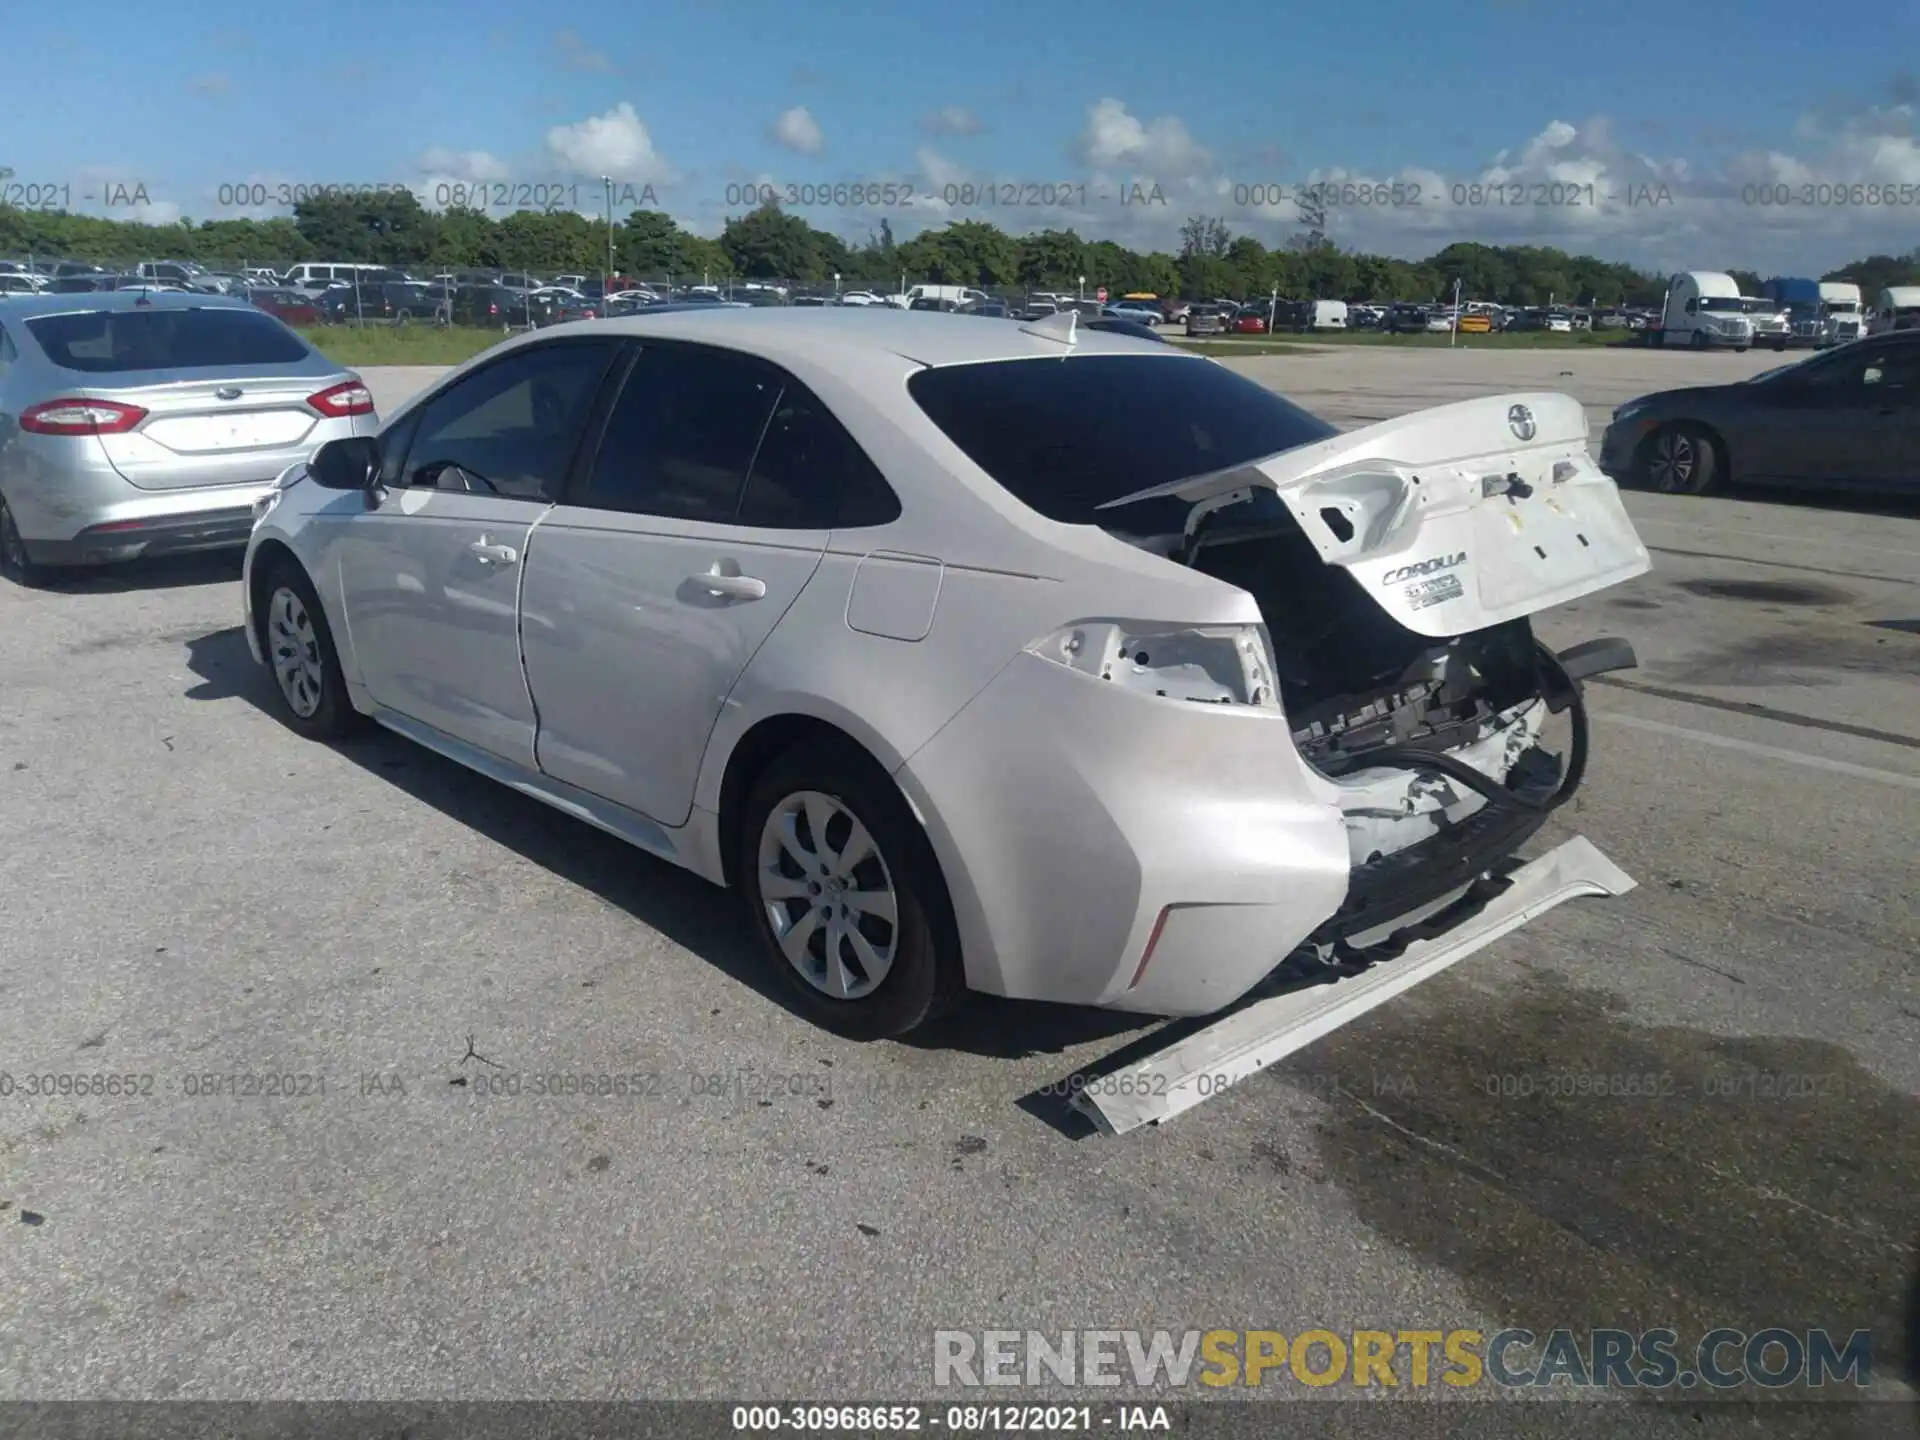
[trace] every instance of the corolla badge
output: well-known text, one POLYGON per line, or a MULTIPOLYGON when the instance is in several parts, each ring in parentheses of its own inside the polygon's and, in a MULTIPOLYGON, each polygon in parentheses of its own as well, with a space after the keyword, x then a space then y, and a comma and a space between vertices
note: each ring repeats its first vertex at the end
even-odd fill
POLYGON ((1387 586, 1457 568, 1467 560, 1467 552, 1456 552, 1451 554, 1436 556, 1389 570, 1380 584, 1387 586))
POLYGON ((217 389, 215 393, 217 398, 224 401, 228 401, 240 398, 242 391, 239 387, 224 386, 217 389))
POLYGON ((1507 417, 1509 426, 1513 434, 1522 441, 1530 441, 1537 434, 1537 425, 1532 411, 1526 405, 1516 404, 1509 409, 1507 417))

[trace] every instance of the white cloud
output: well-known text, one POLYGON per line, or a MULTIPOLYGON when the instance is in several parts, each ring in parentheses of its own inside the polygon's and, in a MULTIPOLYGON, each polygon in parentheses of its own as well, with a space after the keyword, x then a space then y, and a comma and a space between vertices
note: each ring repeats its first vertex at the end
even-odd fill
POLYGON ((954 136, 971 136, 980 133, 984 127, 977 115, 965 106, 948 105, 924 117, 921 125, 928 134, 954 136))
POLYGON ((489 182, 507 180, 512 174, 511 166, 505 161, 482 150, 456 151, 442 147, 433 147, 422 153, 416 160, 416 169, 428 176, 471 182, 489 182))
POLYGON ((797 153, 811 155, 819 153, 823 146, 824 138, 820 125, 804 106, 795 106, 783 112, 775 121, 771 129, 772 137, 784 147, 797 153))
POLYGON ((546 147, 551 160, 572 173, 585 176, 609 175, 622 184, 671 184, 679 177, 655 148, 648 130, 629 102, 622 102, 610 111, 572 124, 552 127, 546 134, 546 147))
MULTIPOLYGON (((1606 116, 1574 123, 1554 117, 1525 142, 1498 152, 1485 164, 1449 174, 1410 165, 1392 173, 1368 173, 1334 165, 1305 172, 1296 181, 1329 186, 1328 230, 1335 242, 1356 249, 1417 259, 1456 241, 1546 245, 1657 269, 1739 267, 1766 273, 1818 272, 1875 251, 1901 253, 1913 247, 1913 204, 1872 204, 1870 186, 1908 186, 1906 197, 1920 196, 1920 148, 1914 140, 1912 106, 1873 108, 1836 123, 1802 118, 1794 151, 1748 150, 1708 167, 1680 155, 1655 155, 1621 144, 1606 116)), ((1236 177, 1228 187, 1228 217, 1265 240, 1259 221, 1288 219, 1294 208, 1232 203, 1264 198, 1262 183, 1236 177)))
POLYGON ((1163 116, 1144 122, 1131 114, 1121 100, 1107 97, 1089 108, 1086 125, 1074 148, 1077 159, 1096 171, 1125 171, 1130 177, 1179 182, 1194 179, 1212 169, 1212 155, 1192 137, 1184 122, 1175 116, 1163 116))
POLYGON ((561 68, 574 73, 611 73, 614 68, 605 54, 589 46, 577 32, 570 28, 562 28, 555 37, 554 43, 561 68))
POLYGON ((438 211, 456 203, 474 208, 487 209, 487 185, 511 179, 514 167, 507 161, 482 150, 457 151, 446 147, 431 147, 415 158, 414 167, 420 178, 411 188, 424 207, 438 211))
MULTIPOLYGON (((1110 239, 1135 249, 1178 250, 1180 226, 1192 215, 1223 217, 1231 231, 1277 247, 1299 232, 1300 211, 1293 198, 1304 184, 1328 186, 1327 232, 1343 248, 1420 259, 1458 241, 1546 245, 1659 270, 1740 267, 1767 274, 1818 273, 1869 253, 1911 251, 1920 190, 1920 98, 1895 87, 1877 104, 1846 117, 1806 117, 1786 150, 1749 149, 1726 158, 1655 151, 1624 141, 1607 117, 1540 116, 1530 135, 1466 166, 1411 165, 1379 173, 1330 161, 1316 167, 1270 155, 1225 163, 1176 116, 1140 117, 1115 97, 1091 105, 1070 150, 1077 163, 1056 197, 1025 203, 1040 176, 1002 174, 956 163, 930 147, 915 152, 915 206, 889 215, 899 238, 950 219, 984 219, 1016 234, 1069 226, 1088 239, 1110 239), (990 204, 941 204, 945 186, 974 186, 976 195, 995 182, 1006 182, 990 204), (1760 205, 1760 185, 1789 186, 1792 205, 1760 205), (1865 186, 1894 186, 1881 200, 1906 196, 1908 203, 1871 204, 1865 186), (1159 192, 1142 205, 1136 186, 1159 192)), ((849 217, 848 238, 858 241, 871 217, 849 217)), ((1663 132, 1636 126, 1646 138, 1663 132)))

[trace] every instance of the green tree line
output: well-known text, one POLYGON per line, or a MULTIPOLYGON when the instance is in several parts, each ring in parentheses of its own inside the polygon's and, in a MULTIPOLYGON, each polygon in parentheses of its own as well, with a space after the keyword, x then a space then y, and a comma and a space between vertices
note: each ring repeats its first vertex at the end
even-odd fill
MULTIPOLYGON (((610 229, 613 271, 647 280, 761 279, 893 288, 903 281, 1073 291, 1080 286, 1194 298, 1266 296, 1427 301, 1454 294, 1513 305, 1658 303, 1667 278, 1623 263, 1542 246, 1496 246, 1459 241, 1418 262, 1343 249, 1325 238, 1323 218, 1309 215, 1284 245, 1271 247, 1215 218, 1196 216, 1184 226, 1178 253, 1140 252, 1061 229, 1014 236, 987 222, 963 219, 898 242, 884 219, 864 243, 853 244, 773 205, 728 220, 717 239, 693 235, 661 211, 635 210, 610 229)), ((609 263, 609 224, 571 211, 524 211, 497 217, 476 209, 427 210, 410 192, 308 199, 287 218, 203 220, 153 225, 64 212, 0 206, 0 255, 74 258, 118 265, 156 258, 196 260, 215 268, 331 260, 382 263, 424 271, 482 268, 599 274, 609 263)), ((1867 256, 1820 278, 1855 281, 1871 294, 1888 284, 1920 283, 1920 249, 1905 256, 1867 256)), ((1734 271, 1757 288, 1759 276, 1734 271)))

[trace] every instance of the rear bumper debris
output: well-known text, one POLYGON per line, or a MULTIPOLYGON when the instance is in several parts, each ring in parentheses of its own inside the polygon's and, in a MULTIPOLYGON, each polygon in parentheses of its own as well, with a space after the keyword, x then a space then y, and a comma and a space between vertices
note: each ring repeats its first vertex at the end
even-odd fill
MULTIPOLYGON (((1584 837, 1576 837, 1514 871, 1496 893, 1453 926, 1403 944, 1406 927, 1382 926, 1380 950, 1394 955, 1353 976, 1328 983, 1308 983, 1269 998, 1255 1000, 1146 1059, 1080 1086, 1071 1103, 1105 1134, 1116 1135, 1170 1119, 1347 1024, 1565 902, 1583 896, 1621 896, 1637 884, 1584 837)), ((1427 921, 1434 913, 1430 906, 1426 915, 1404 916, 1403 922, 1427 921)))

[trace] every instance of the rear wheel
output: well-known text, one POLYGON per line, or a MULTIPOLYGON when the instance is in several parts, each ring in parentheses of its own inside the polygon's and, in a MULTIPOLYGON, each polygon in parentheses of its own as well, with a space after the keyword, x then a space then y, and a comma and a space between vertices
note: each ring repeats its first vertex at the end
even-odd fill
POLYGON ((0 496, 0 575, 24 587, 36 587, 45 581, 46 571, 29 557, 14 517, 4 498, 0 496))
POLYGON ((284 559, 273 567, 259 593, 266 597, 260 621, 262 648, 274 677, 283 719, 296 731, 314 740, 338 739, 362 727, 364 720, 348 699, 337 651, 322 605, 306 573, 284 559))
POLYGON ((824 1028, 854 1039, 871 1040, 905 1035, 954 1007, 965 990, 943 882, 929 843, 891 779, 870 758, 847 742, 808 741, 776 758, 753 783, 745 800, 738 829, 735 874, 766 954, 797 1008, 824 1028))
POLYGON ((1704 494, 1717 481, 1718 457, 1712 440, 1697 427, 1679 424, 1663 428, 1648 438, 1642 450, 1642 478, 1647 487, 1665 494, 1704 494))
POLYGON ((1691 346, 1694 350, 1703 351, 1709 348, 1710 343, 1704 331, 1696 330, 1692 334, 1691 346))

